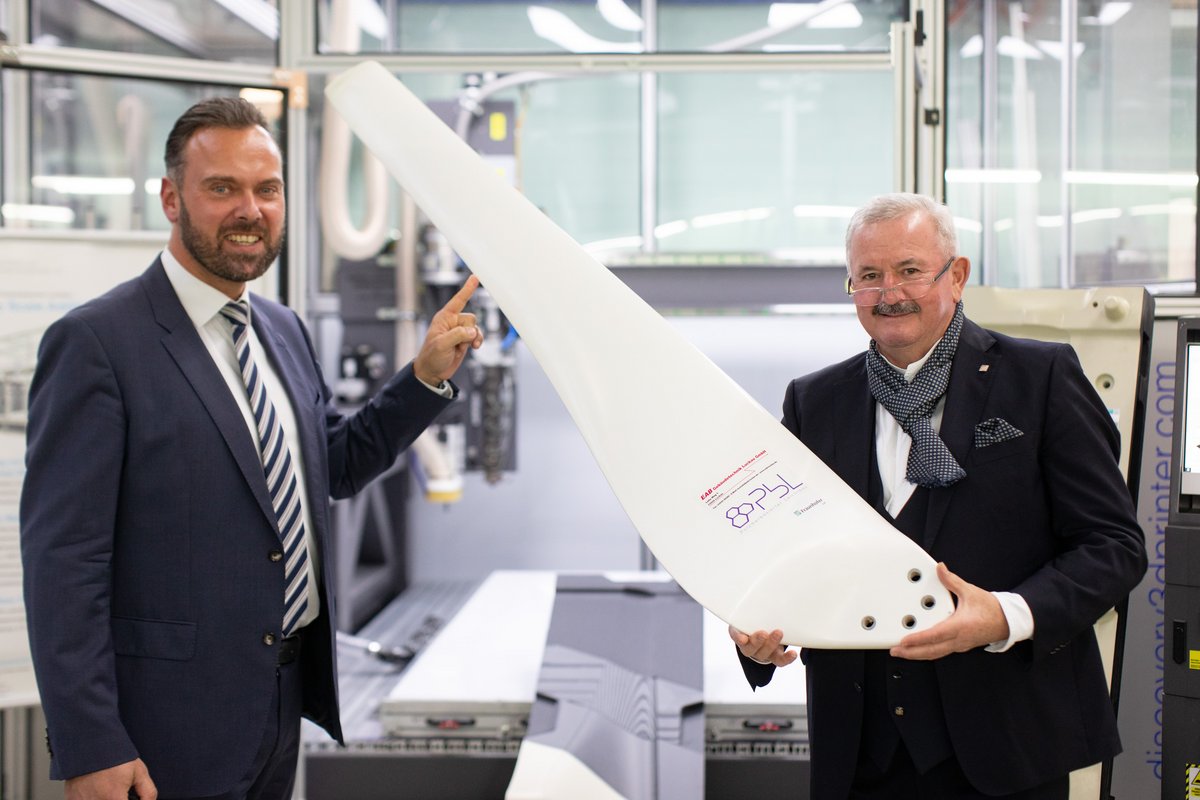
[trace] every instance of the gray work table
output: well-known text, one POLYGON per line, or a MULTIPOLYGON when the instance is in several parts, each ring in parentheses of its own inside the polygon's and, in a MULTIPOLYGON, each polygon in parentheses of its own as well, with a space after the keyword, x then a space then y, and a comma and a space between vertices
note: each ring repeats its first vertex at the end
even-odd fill
MULTIPOLYGON (((406 671, 367 652, 360 644, 339 643, 340 699, 346 747, 339 747, 315 726, 305 723, 304 783, 306 800, 428 800, 502 798, 516 763, 520 735, 496 735, 496 730, 440 730, 431 717, 427 732, 416 727, 399 733, 381 720, 380 707, 403 680, 406 671)), ((705 625, 705 699, 708 731, 705 762, 705 798, 736 797, 736 787, 751 779, 758 787, 777 787, 793 797, 807 798, 808 750, 801 671, 790 671, 770 687, 781 700, 773 707, 762 690, 754 693, 741 681, 730 642, 721 640, 723 625, 711 617, 705 625), (709 661, 719 665, 720 675, 707 667, 709 661), (751 728, 765 721, 760 731, 751 728)), ((462 623, 459 613, 484 581, 424 583, 411 586, 358 632, 358 639, 379 641, 383 646, 416 649, 407 685, 445 670, 459 683, 471 683, 460 674, 464 668, 488 669, 488 648, 462 647, 462 630, 454 628, 437 644, 437 632, 462 623), (444 645, 456 642, 450 653, 444 645)))

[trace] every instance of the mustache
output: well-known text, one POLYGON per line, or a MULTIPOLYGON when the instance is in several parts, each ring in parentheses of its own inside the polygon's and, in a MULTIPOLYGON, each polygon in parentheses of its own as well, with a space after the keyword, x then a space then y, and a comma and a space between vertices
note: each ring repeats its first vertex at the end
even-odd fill
POLYGON ((886 303, 882 302, 878 303, 873 307, 872 315, 898 315, 908 313, 914 313, 919 311, 920 307, 914 300, 902 300, 895 303, 886 303))

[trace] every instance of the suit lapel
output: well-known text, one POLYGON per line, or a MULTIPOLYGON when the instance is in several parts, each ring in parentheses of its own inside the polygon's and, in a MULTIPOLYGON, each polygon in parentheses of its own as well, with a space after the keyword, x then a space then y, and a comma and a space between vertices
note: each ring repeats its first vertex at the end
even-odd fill
MULTIPOLYGON (((940 436, 956 460, 967 470, 967 458, 973 445, 975 426, 981 419, 1000 357, 990 351, 995 340, 988 332, 965 319, 953 363, 940 432, 940 436)), ((956 485, 947 488, 931 490, 923 547, 930 552, 938 535, 947 510, 956 492, 956 485)))
POLYGON ((162 344, 177 365, 208 412, 267 519, 274 525, 275 517, 271 504, 260 458, 240 410, 189 317, 184 310, 160 262, 156 261, 141 278, 156 321, 165 331, 161 339, 162 344))
POLYGON ((873 450, 875 446, 874 399, 869 390, 865 372, 865 358, 855 368, 853 373, 840 382, 835 391, 827 395, 832 406, 833 425, 830 432, 834 443, 834 451, 830 464, 842 479, 864 499, 868 497, 873 450))

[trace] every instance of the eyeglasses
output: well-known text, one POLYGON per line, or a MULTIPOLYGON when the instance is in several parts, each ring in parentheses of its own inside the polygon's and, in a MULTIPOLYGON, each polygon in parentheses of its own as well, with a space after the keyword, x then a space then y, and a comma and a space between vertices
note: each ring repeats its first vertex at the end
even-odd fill
POLYGON ((851 288, 851 281, 848 276, 845 283, 846 291, 856 306, 874 306, 881 302, 885 293, 895 291, 898 298, 910 300, 916 300, 924 297, 929 293, 934 283, 943 276, 958 257, 953 255, 940 270, 931 278, 924 277, 900 282, 887 287, 873 287, 851 288))

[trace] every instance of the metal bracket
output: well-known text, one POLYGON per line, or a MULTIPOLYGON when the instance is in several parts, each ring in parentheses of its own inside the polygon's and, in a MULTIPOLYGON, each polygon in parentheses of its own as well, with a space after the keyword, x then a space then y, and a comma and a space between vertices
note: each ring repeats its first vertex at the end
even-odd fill
POLYGON ((303 110, 307 109, 309 101, 308 88, 308 73, 302 70, 292 69, 278 69, 273 72, 276 85, 287 90, 289 108, 303 110))

